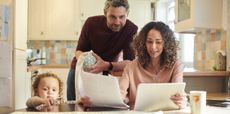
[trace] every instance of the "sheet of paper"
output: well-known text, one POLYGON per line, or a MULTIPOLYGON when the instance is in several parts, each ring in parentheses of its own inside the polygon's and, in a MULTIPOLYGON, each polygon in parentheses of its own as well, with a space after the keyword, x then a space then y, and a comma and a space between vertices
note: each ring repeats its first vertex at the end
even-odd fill
POLYGON ((117 108, 128 108, 129 106, 123 102, 120 92, 118 81, 119 80, 115 77, 111 76, 104 76, 104 75, 88 73, 83 71, 81 77, 80 75, 82 82, 82 90, 80 90, 80 95, 83 96, 88 96, 92 102, 93 103, 92 106, 110 107, 117 108))

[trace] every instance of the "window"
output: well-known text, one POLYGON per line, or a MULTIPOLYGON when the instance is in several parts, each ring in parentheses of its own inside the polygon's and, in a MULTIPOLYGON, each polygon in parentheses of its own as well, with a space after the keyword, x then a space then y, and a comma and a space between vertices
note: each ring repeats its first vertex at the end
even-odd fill
MULTIPOLYGON (((180 48, 181 48, 178 53, 179 57, 183 61, 186 68, 191 68, 193 67, 194 55, 194 36, 196 35, 192 34, 183 34, 175 33, 175 35, 177 39, 180 43, 180 48)), ((169 0, 168 4, 167 5, 167 23, 172 30, 175 31, 175 1, 173 0, 169 0)))

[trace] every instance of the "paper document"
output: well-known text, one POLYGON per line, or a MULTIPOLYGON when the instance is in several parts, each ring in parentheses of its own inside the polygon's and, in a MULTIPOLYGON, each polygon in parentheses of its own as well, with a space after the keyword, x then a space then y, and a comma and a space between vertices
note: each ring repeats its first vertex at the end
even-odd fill
POLYGON ((175 93, 179 93, 184 92, 185 84, 186 83, 143 83, 138 85, 137 95, 136 98, 134 110, 139 111, 151 111, 166 110, 179 109, 179 108, 170 98, 171 96, 177 94, 175 93))
POLYGON ((92 102, 92 106, 94 107, 98 106, 99 107, 104 107, 123 108, 129 108, 129 106, 123 102, 120 92, 120 90, 117 78, 112 76, 106 76, 98 74, 94 74, 82 71, 81 76, 80 75, 82 82, 82 87, 79 88, 81 88, 80 93, 81 96, 88 96, 92 102))

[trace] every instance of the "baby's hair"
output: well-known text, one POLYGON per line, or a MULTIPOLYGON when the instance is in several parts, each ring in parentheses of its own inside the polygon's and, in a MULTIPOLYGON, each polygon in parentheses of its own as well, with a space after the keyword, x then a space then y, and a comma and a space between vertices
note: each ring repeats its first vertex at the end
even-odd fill
POLYGON ((36 77, 32 85, 32 86, 34 93, 35 96, 38 95, 38 87, 41 80, 42 79, 47 77, 51 77, 58 80, 59 86, 59 97, 63 98, 62 97, 63 93, 63 83, 59 77, 55 74, 47 72, 48 73, 44 73, 40 74, 37 76, 36 77))

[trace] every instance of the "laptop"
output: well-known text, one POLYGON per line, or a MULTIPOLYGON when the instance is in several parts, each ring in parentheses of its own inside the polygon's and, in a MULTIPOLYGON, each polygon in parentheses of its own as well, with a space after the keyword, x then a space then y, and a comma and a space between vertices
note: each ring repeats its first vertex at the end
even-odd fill
POLYGON ((179 109, 179 107, 169 98, 173 95, 177 93, 184 92, 185 86, 187 84, 183 83, 142 83, 138 85, 137 94, 134 109, 136 111, 151 111, 168 110, 172 110, 179 109))

